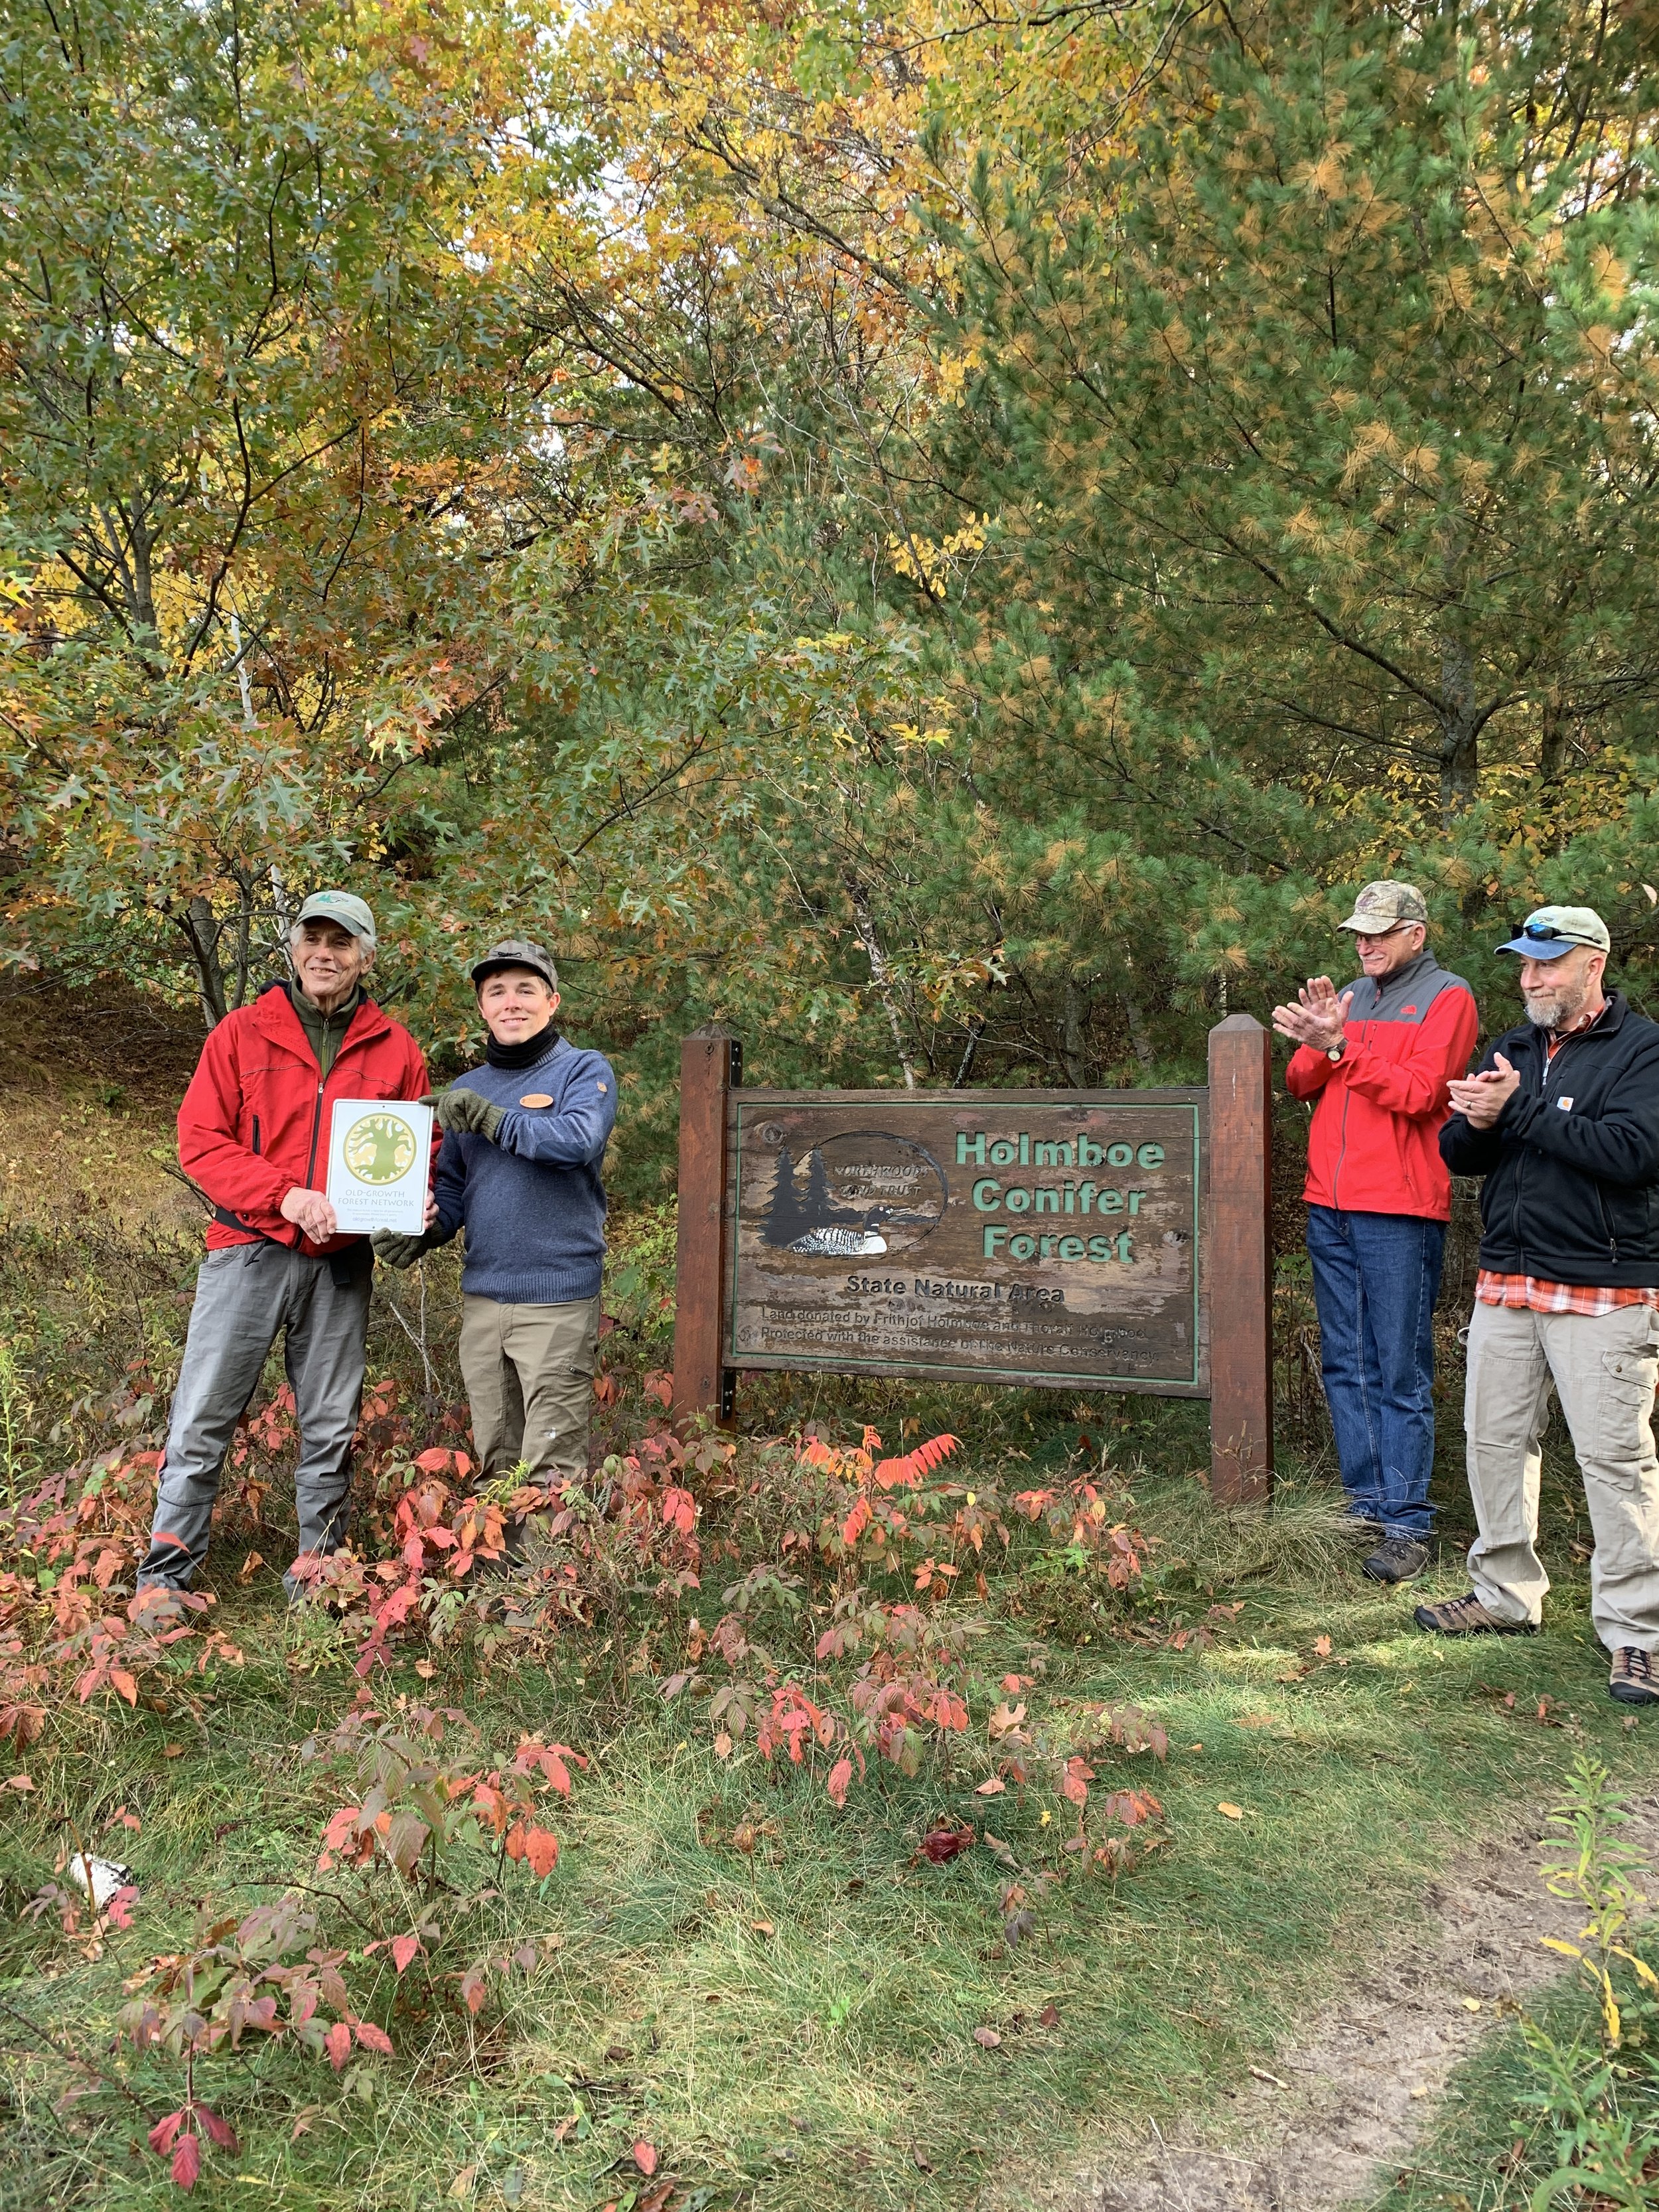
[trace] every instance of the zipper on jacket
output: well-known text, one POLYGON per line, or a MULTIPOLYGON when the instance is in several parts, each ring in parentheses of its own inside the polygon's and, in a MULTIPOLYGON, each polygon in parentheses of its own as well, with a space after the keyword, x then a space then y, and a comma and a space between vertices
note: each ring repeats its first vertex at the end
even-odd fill
MULTIPOLYGON (((313 1121, 307 1174, 307 1188, 312 1188, 319 1137, 321 1114, 325 1089, 328 1077, 321 1074, 320 1068, 313 1115, 313 1121)), ((343 1038, 331 1061, 329 1074, 332 1074, 338 1066, 347 1048, 347 1040, 343 1038)))
MULTIPOLYGON (((1343 1108, 1339 1129, 1339 1152, 1332 1178, 1332 1201, 1334 1210, 1340 1210, 1340 1177, 1346 1158, 1346 1124, 1351 1095, 1346 1083, 1343 1087, 1343 1108)), ((1369 1022, 1361 1024, 1360 1041, 1368 1042, 1369 1022)))

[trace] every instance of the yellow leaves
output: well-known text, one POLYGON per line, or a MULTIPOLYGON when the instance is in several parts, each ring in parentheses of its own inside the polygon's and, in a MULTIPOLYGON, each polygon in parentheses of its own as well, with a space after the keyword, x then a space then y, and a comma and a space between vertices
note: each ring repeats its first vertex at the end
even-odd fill
POLYGON ((961 565, 961 556, 983 550, 994 518, 988 514, 981 517, 970 517, 967 524, 937 544, 933 539, 913 532, 888 534, 885 544, 892 572, 916 582, 935 599, 945 599, 949 574, 961 565))

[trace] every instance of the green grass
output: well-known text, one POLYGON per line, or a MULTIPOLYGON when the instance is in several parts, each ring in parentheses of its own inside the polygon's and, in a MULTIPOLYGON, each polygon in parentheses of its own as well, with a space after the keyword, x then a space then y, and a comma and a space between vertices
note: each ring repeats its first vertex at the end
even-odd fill
MULTIPOLYGON (((541 1727, 593 1758, 558 1829, 567 1848, 544 1893, 521 1867, 470 1917, 478 1951, 532 1934, 544 1963, 470 2023, 412 1969, 392 2023, 398 2057, 353 2063, 343 2081, 276 2046, 211 2062, 204 2075, 246 2142, 241 2160, 212 2160, 196 2202, 307 2208, 434 2207, 469 2166, 471 2201, 565 2208, 628 2202, 635 2136, 655 2142, 686 2205, 948 2207, 1034 2201, 1095 2142, 1203 2113, 1414 1907, 1430 1873, 1486 1826, 1553 1796, 1574 1744, 1591 1746, 1624 1781, 1652 1782, 1656 1723, 1629 1730, 1609 1703, 1577 1583, 1557 1589, 1544 1637, 1445 1646, 1412 1629, 1413 1594, 1377 1591, 1333 1540, 1328 1498, 1291 1494, 1273 1520, 1218 1515, 1189 1481, 1139 1479, 1133 1513, 1196 1593, 1245 1601, 1237 1625, 1211 1649, 1138 1644, 1085 1626, 1088 1644, 1034 1643, 1020 1619, 1000 1618, 987 1664, 1042 1669, 1044 1698, 1133 1702, 1169 1728, 1170 1759, 1101 1762, 1097 1786, 1150 1785, 1164 1804, 1169 1847, 1116 1883, 1074 1870, 1038 1900, 1036 1934, 1009 1954, 1001 1940, 1002 1869, 983 1847, 939 1867, 915 1856, 924 1827, 942 1814, 989 1826, 1013 1849, 1023 1881, 1060 1868, 1069 1809, 1049 1790, 981 1799, 981 1754, 953 1782, 880 1773, 836 1811, 817 1769, 715 1759, 698 1717, 580 1644, 483 1686, 397 1669, 398 1690, 465 1704, 499 1742, 541 1727), (750 1858, 731 1842, 744 1820, 776 1823, 750 1858), (1559 1729, 1528 1717, 1544 1695, 1560 1701, 1559 1729)), ((217 1672, 198 1715, 59 1716, 29 1760, 37 1796, 7 1804, 0 2000, 15 2107, 5 2130, 26 2151, 0 2172, 0 2205, 159 2205, 174 2194, 107 2092, 55 2113, 70 2069, 18 2012, 90 2057, 106 2048, 119 1998, 111 1964, 79 1960, 52 1923, 20 1924, 16 1908, 50 1873, 65 1808, 89 1821, 125 1802, 144 1822, 127 1850, 144 1887, 137 1925, 118 1942, 124 1966, 185 1940, 198 1899, 250 1905, 308 1872, 335 1793, 295 1747, 350 1702, 346 1676, 294 1673, 271 1585, 222 1586, 224 1626, 250 1655, 244 1669, 217 1672)), ((167 2069, 147 2061, 130 2078, 159 2114, 167 2069)), ((369 1919, 378 1906, 337 1872, 328 1885, 369 1919)), ((338 1941, 351 1923, 321 1900, 338 1941)))
MULTIPOLYGON (((823 2212, 1062 2202, 1068 2172, 1107 2142, 1142 2139, 1150 2120, 1200 2132, 1234 2082, 1415 1916, 1432 1872, 1496 1826, 1553 1801, 1575 1748, 1593 1748, 1629 1787, 1659 1775, 1659 1719, 1625 1726, 1587 1623, 1582 1499, 1556 1436, 1546 1469, 1546 1550, 1557 1578, 1544 1636, 1447 1646, 1411 1626, 1418 1597, 1364 1582, 1327 1481, 1287 1480, 1271 1515, 1218 1513, 1189 1473, 1206 1458, 1201 1406, 751 1376, 738 1407, 751 1435, 813 1421, 843 1437, 870 1419, 893 1441, 949 1427, 968 1440, 959 1474, 1018 1489, 1106 1452, 1120 1488, 1110 1510, 1157 1539, 1151 1588, 1136 1603, 1115 1599, 1054 1548, 951 1601, 989 1620, 978 1668, 1036 1675, 1032 1703, 1048 1720, 1093 1700, 1135 1705, 1168 1728, 1170 1755, 1101 1758, 1095 1790, 1150 1787, 1162 1802, 1167 1844, 1114 1884, 1060 1851, 1073 1814, 1051 1788, 979 1797, 991 1761, 981 1714, 952 1771, 876 1770, 839 1813, 824 1796, 823 1758, 797 1771, 741 1748, 723 1765, 696 1699, 663 1705, 654 1676, 678 1663, 690 1613, 713 1624, 726 1571, 706 1559, 702 1589, 671 1604, 637 1594, 601 1629, 479 1678, 452 1658, 422 1682, 410 1646, 375 1693, 463 1705, 500 1747, 537 1728, 592 1760, 555 1823, 566 1850, 548 1883, 464 1856, 438 1911, 448 1934, 437 1988, 417 1962, 397 1989, 383 1953, 350 1969, 353 1991, 390 2023, 397 2055, 331 2069, 258 2039, 204 2065, 202 2087, 242 2136, 240 2160, 210 2156, 194 2203, 337 2212, 477 2203, 593 2212, 644 2193, 630 2145, 654 2142, 681 2212, 823 2212), (531 1936, 541 1954, 470 2019, 455 1998, 459 1966, 531 1936), (941 1867, 917 1856, 921 1836, 942 1816, 967 1820, 1010 1846, 1012 1873, 981 1844, 941 1867), (1036 1929, 1011 1951, 1003 1940, 1002 1891, 1016 1877, 1029 1890, 1036 1929), (1212 1645, 1169 1638, 1242 1601, 1212 1645), (732 1841, 745 1821, 763 1830, 752 1856, 732 1841)), ((0 1790, 0 2209, 11 2212, 176 2203, 137 2110, 107 2087, 62 2106, 77 2055, 106 2071, 123 1976, 187 1940, 198 1903, 240 1911, 307 1881, 337 1789, 296 1747, 349 1708, 356 1686, 319 1621, 284 1615, 270 1569, 240 1587, 240 1534, 217 1548, 210 1580, 246 1664, 172 1691, 166 1712, 56 1706, 27 1759, 33 1796, 0 1790), (106 1838, 143 1883, 137 1923, 98 1961, 21 1912, 66 1844, 125 1805, 143 1825, 106 1838)), ((182 1340, 191 1250, 177 1236, 91 1244, 52 1227, 18 1229, 0 1254, 0 1335, 15 1347, 19 1480, 159 1419, 182 1340)), ((638 1376, 665 1362, 666 1225, 660 1212, 620 1224, 606 1363, 628 1387, 617 1433, 639 1419, 638 1376)), ((418 1397, 428 1380, 410 1335, 425 1334, 436 1399, 455 1398, 453 1268, 405 1277, 377 1292, 369 1362, 418 1397)), ((315 1899, 328 1939, 356 1948, 398 1919, 386 1885, 336 1872, 315 1899)), ((1456 1422, 1443 1418, 1440 1492, 1450 1534, 1432 1592, 1462 1589, 1456 1422)), ((117 2067, 153 2118, 177 2102, 176 2068, 126 2056, 117 2067)), ((1498 2052, 1489 2134, 1498 2143, 1507 2091, 1498 2052)))

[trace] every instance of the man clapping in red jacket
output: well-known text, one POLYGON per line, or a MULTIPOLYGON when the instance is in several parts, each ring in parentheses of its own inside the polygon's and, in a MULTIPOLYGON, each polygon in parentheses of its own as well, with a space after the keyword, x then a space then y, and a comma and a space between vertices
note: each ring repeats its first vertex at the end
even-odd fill
POLYGON ((347 892, 325 890, 304 902, 289 939, 295 981, 270 984, 254 1002, 227 1015, 210 1033, 179 1113, 180 1163, 215 1204, 162 1462, 151 1542, 138 1586, 186 1587, 207 1553, 212 1510, 226 1454, 279 1332, 295 1401, 301 1445, 295 1475, 300 1558, 331 1553, 342 1541, 349 1510, 350 1447, 360 1411, 373 1255, 367 1237, 341 1237, 325 1189, 330 1109, 335 1097, 419 1100, 428 1088, 424 1060, 412 1036, 367 996, 362 983, 375 957, 375 926, 368 905, 347 892))
POLYGON ((1298 993, 1299 1005, 1273 1009, 1273 1029, 1297 1043, 1285 1077, 1291 1095, 1315 1101, 1304 1195, 1309 1208, 1307 1237, 1321 1335, 1322 1377, 1351 1513, 1380 1540, 1364 1564, 1372 1578, 1389 1583, 1411 1579, 1427 1564, 1433 1514, 1427 1498, 1434 1453, 1432 1321, 1450 1209, 1450 1178, 1438 1150, 1437 1133, 1449 1114, 1449 1082, 1465 1074, 1479 1025, 1469 985, 1442 969, 1426 947, 1427 905, 1415 887, 1386 879, 1364 886, 1343 927, 1356 936, 1362 975, 1339 994, 1327 976, 1314 978, 1298 993))

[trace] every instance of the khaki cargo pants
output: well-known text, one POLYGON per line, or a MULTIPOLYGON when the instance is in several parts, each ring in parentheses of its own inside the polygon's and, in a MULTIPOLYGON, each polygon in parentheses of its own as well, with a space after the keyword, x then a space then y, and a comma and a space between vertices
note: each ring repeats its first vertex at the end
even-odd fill
POLYGON ((1474 1594, 1499 1619, 1537 1623, 1549 1581, 1536 1550, 1543 1433, 1552 1386, 1558 1393, 1580 1468, 1595 1539, 1591 1572, 1591 1615, 1596 1635, 1610 1651, 1629 1646, 1659 1652, 1659 1467, 1651 1422, 1659 1367, 1659 1342, 1652 1309, 1631 1305, 1597 1317, 1476 1304, 1468 1333, 1466 1425, 1468 1477, 1480 1535, 1468 1559, 1474 1594))
POLYGON ((524 1462, 532 1479, 549 1488, 557 1480, 586 1477, 600 1299, 552 1304, 510 1304, 469 1294, 464 1297, 459 1352, 483 1480, 493 1482, 524 1462))

